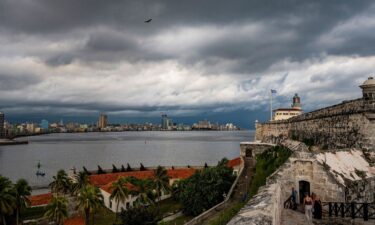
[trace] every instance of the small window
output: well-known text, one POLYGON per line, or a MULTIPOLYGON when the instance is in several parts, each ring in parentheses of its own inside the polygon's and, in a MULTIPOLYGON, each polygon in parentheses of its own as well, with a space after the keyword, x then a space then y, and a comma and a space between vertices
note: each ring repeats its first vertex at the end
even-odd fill
POLYGON ((126 204, 126 209, 129 209, 130 207, 130 203, 128 201, 126 204))
POLYGON ((110 201, 109 208, 112 208, 112 201, 110 201))

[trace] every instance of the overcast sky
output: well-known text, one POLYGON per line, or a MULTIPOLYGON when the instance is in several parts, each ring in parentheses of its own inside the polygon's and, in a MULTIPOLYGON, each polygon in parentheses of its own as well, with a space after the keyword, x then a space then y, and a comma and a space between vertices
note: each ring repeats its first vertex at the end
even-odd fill
POLYGON ((368 76, 375 74, 375 1, 339 1, 265 0, 223 1, 219 0, 181 1, 140 1, 108 0, 104 1, 84 0, 0 0, 0 110, 5 112, 8 118, 21 118, 25 120, 42 117, 96 118, 99 112, 104 112, 118 121, 155 120, 163 112, 183 122, 197 119, 230 120, 248 128, 256 118, 263 120, 269 116, 269 89, 276 89, 275 106, 289 106, 291 97, 297 92, 301 96, 304 110, 308 111, 349 99, 361 97, 359 86, 368 76), (148 18, 153 18, 152 23, 143 23, 148 18))

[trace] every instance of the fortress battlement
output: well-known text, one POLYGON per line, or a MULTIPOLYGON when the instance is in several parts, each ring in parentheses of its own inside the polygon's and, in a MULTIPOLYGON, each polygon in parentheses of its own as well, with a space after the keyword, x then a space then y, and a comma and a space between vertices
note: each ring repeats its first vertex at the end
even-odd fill
POLYGON ((375 163, 375 80, 371 77, 361 85, 363 96, 362 98, 347 101, 300 115, 284 120, 271 121, 264 123, 260 123, 256 122, 256 126, 255 141, 277 144, 286 139, 291 139, 308 142, 314 145, 320 146, 323 149, 331 149, 354 148, 360 149, 371 163, 375 163))

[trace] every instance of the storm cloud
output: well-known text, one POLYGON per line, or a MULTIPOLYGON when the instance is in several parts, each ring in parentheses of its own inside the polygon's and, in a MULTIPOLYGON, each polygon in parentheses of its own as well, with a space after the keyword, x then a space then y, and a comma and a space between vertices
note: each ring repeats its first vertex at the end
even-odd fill
POLYGON ((253 0, 235 1, 115 1, 67 0, 61 1, 39 0, 0 0, 0 109, 9 115, 45 114, 91 116, 101 112, 124 117, 157 117, 165 111, 172 116, 192 116, 206 118, 211 114, 247 112, 246 127, 257 117, 266 119, 268 107, 268 93, 271 88, 278 91, 275 101, 276 107, 289 105, 294 92, 300 94, 306 111, 360 96, 358 85, 375 72, 375 3, 371 1, 307 1, 295 0, 281 1, 271 0, 257 1, 253 0), (153 19, 151 23, 143 23, 148 17, 153 19))

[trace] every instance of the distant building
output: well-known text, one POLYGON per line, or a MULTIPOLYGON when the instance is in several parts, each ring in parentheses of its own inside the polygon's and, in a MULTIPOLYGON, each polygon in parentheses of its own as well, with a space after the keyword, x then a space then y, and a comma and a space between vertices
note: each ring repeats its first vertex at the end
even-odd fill
POLYGON ((199 123, 194 125, 196 126, 193 128, 203 130, 208 130, 212 129, 212 127, 211 122, 206 119, 202 121, 197 122, 199 123))
POLYGON ((293 102, 291 106, 291 108, 281 108, 274 110, 274 113, 273 120, 285 120, 295 116, 301 115, 303 112, 301 107, 301 103, 300 98, 297 93, 296 93, 294 97, 293 98, 293 102))
POLYGON ((45 119, 41 120, 41 123, 39 125, 41 129, 42 127, 43 131, 48 131, 49 127, 49 122, 46 120, 45 119))
POLYGON ((4 123, 4 117, 5 117, 3 112, 0 112, 0 139, 3 138, 5 138, 5 134, 4 123))
POLYGON ((28 123, 27 122, 26 127, 27 132, 32 133, 34 133, 36 128, 39 127, 34 123, 28 123))
POLYGON ((108 120, 107 119, 107 115, 105 114, 100 114, 98 124, 98 128, 102 129, 107 127, 108 120))
POLYGON ((162 128, 162 130, 170 130, 172 128, 173 124, 173 122, 171 118, 167 118, 169 117, 165 114, 164 115, 163 113, 161 122, 162 128))

